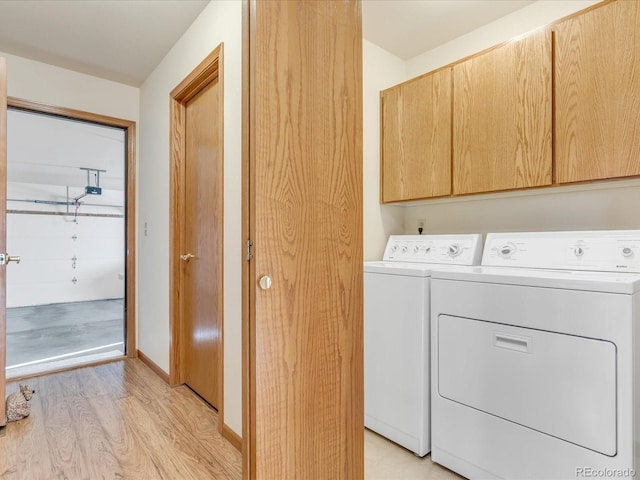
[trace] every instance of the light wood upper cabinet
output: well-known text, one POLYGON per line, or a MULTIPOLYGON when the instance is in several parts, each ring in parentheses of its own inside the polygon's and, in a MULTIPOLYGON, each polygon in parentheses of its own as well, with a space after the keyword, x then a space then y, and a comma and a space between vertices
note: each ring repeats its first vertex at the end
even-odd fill
POLYGON ((453 66, 454 115, 453 120, 453 191, 455 195, 550 185, 552 181, 552 56, 551 33, 546 30, 506 44, 453 66))
POLYGON ((611 3, 584 13, 561 23, 555 27, 556 141, 556 182, 562 183, 636 175, 640 175, 640 2, 624 0, 611 3))
POLYGON ((447 68, 420 77, 382 92, 381 97, 381 203, 450 195, 451 191, 451 70, 447 68))

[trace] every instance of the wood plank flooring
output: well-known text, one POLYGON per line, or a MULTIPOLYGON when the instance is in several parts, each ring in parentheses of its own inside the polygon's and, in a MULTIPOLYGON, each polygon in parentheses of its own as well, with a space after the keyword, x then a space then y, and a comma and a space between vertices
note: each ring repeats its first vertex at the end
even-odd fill
MULTIPOLYGON (((152 480, 203 479, 238 480, 242 478, 242 460, 240 452, 218 433, 217 413, 185 386, 171 388, 138 359, 127 360, 58 373, 30 379, 23 382, 35 389, 36 393, 31 401, 31 417, 8 424, 4 436, 0 438, 0 479, 28 479, 32 480, 65 479, 71 480, 120 479, 152 480)), ((7 387, 7 394, 17 390, 19 385, 10 382, 7 387)))

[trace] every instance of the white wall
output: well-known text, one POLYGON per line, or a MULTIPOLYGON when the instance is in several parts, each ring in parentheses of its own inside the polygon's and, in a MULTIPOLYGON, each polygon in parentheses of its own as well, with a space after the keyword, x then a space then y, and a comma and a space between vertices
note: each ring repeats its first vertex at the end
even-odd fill
POLYGON ((480 233, 514 231, 552 231, 573 230, 640 229, 640 215, 637 210, 640 203, 640 180, 627 180, 623 181, 601 183, 580 187, 553 187, 546 190, 534 190, 518 193, 489 194, 462 198, 445 202, 439 200, 420 206, 409 207, 404 210, 405 214, 406 233, 417 233, 417 219, 426 219, 426 233, 480 233))
POLYGON ((118 83, 8 54, 0 52, 0 56, 7 58, 7 88, 9 96, 55 106, 70 108, 138 122, 139 115, 139 89, 131 86, 118 83))
POLYGON ((364 179, 363 183, 364 219, 363 231, 364 239, 364 260, 376 260, 381 258, 386 240, 390 234, 396 234, 403 233, 403 207, 380 205, 379 200, 380 168, 380 103, 379 99, 380 91, 406 80, 405 66, 404 61, 366 40, 363 40, 363 171, 364 179))
POLYGON ((182 81, 215 47, 224 41, 224 317, 224 421, 238 435, 242 432, 241 291, 241 162, 242 2, 234 0, 221 0, 210 3, 149 77, 141 88, 140 160, 139 193, 140 244, 139 253, 139 348, 164 370, 169 371, 169 193, 169 92, 182 81))
POLYGON ((406 62, 407 78, 412 78, 481 51, 492 46, 509 40, 538 28, 543 27, 561 18, 599 2, 601 0, 540 0, 460 37, 413 58, 406 62))
MULTIPOLYGON (((513 231, 534 231, 596 229, 640 229, 640 215, 636 212, 640 196, 640 180, 625 180, 573 186, 531 190, 519 192, 468 196, 454 199, 439 199, 395 207, 395 220, 403 225, 401 233, 417 233, 417 219, 426 219, 426 233, 513 231)), ((463 36, 407 61, 403 66, 394 67, 406 75, 402 80, 412 78, 547 24, 598 2, 590 0, 541 0, 463 36)), ((365 240, 365 252, 382 252, 387 237, 377 215, 365 216, 365 230, 372 232, 365 240)), ((379 127, 365 121, 365 147, 376 148, 379 144, 379 127)), ((365 94, 365 108, 372 112, 377 108, 378 98, 372 94, 365 94)), ((365 197, 365 211, 373 212, 377 208, 373 194, 365 197)), ((365 177, 365 186, 374 189, 374 180, 365 177)), ((373 169, 374 159, 365 157, 365 172, 368 164, 373 169)), ((365 61, 373 62, 372 57, 365 54, 365 61)), ((365 62, 365 73, 376 64, 368 66, 365 62)), ((394 219, 388 219, 387 224, 392 223, 394 219)))

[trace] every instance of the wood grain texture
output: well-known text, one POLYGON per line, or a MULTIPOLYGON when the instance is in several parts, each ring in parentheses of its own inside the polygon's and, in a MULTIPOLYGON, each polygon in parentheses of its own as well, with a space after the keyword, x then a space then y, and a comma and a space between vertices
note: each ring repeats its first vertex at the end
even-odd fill
POLYGON ((137 302, 136 286, 137 280, 136 272, 137 218, 136 196, 137 188, 136 123, 132 122, 125 128, 126 142, 126 240, 125 282, 126 294, 126 336, 127 340, 126 347, 126 354, 131 358, 135 358, 137 354, 136 322, 137 302))
MULTIPOLYGON (((218 433, 216 412, 186 387, 171 388, 136 358, 124 361, 34 378, 28 383, 37 391, 31 402, 32 412, 29 418, 8 424, 5 437, 0 437, 0 477, 10 479, 90 478, 115 479, 204 479, 237 480, 241 478, 241 454, 218 433)), ((7 387, 13 391, 19 387, 12 383, 7 387)))
MULTIPOLYGON (((242 25, 242 193, 242 240, 247 243, 255 229, 254 207, 255 203, 254 177, 255 167, 255 136, 252 130, 255 123, 255 103, 250 95, 255 81, 255 1, 243 0, 242 25)), ((255 403, 255 382, 254 369, 250 366, 255 356, 255 331, 252 327, 255 320, 255 262, 248 260, 244 249, 242 276, 242 435, 243 479, 255 477, 255 456, 252 449, 255 444, 255 403)))
POLYGON ((136 151, 136 123, 132 121, 68 108, 49 105, 16 98, 10 96, 7 102, 9 107, 44 114, 59 116, 124 129, 126 141, 126 203, 126 249, 127 253, 125 261, 126 309, 126 335, 127 339, 126 348, 127 356, 133 358, 137 355, 136 340, 136 240, 136 174, 137 170, 136 151))
POLYGON ((219 117, 219 84, 213 80, 186 103, 185 124, 185 217, 182 225, 185 230, 184 251, 196 256, 190 260, 182 263, 184 271, 184 292, 183 315, 184 349, 183 362, 184 382, 192 388, 213 406, 218 407, 218 390, 219 328, 222 311, 222 218, 222 155, 218 141, 220 125, 217 121, 219 117))
POLYGON ((453 66, 454 85, 453 146, 453 191, 455 195, 548 185, 552 183, 552 66, 551 33, 545 30, 506 44, 453 66))
POLYGON ((175 386, 183 383, 182 365, 183 337, 181 325, 183 305, 183 292, 184 274, 180 257, 183 252, 184 238, 183 222, 185 211, 184 173, 185 167, 185 133, 184 129, 185 115, 185 104, 172 97, 170 102, 170 227, 169 289, 170 329, 171 336, 169 365, 170 385, 175 386))
MULTIPOLYGON (((0 56, 0 251, 6 254, 6 200, 7 168, 7 94, 6 71, 6 59, 0 56)), ((0 267, 0 428, 6 424, 6 397, 5 393, 6 377, 6 267, 0 267)))
POLYGON ((270 275, 274 285, 268 290, 257 290, 250 328, 251 415, 250 450, 252 472, 245 472, 245 477, 268 480, 274 479, 359 480, 364 475, 363 429, 362 194, 362 57, 361 4, 356 0, 334 2, 273 0, 251 3, 254 23, 250 99, 253 105, 251 179, 254 196, 251 217, 255 247, 253 290, 259 277, 270 275))
POLYGON ((640 175, 640 2, 623 0, 605 5, 561 23, 555 27, 555 69, 556 181, 560 183, 640 175))
POLYGON ((451 69, 447 68, 420 77, 383 91, 381 97, 381 203, 436 197, 451 194, 451 131, 452 113, 451 90, 451 69))
POLYGON ((223 102, 223 44, 219 44, 171 93, 170 131, 171 187, 170 237, 171 241, 170 277, 171 344, 170 349, 170 384, 175 385, 183 383, 195 371, 214 373, 213 392, 205 393, 219 410, 221 432, 223 424, 223 343, 223 185, 224 181, 223 162, 224 141, 223 102), (187 325, 186 316, 194 304, 203 312, 208 310, 215 318, 215 362, 190 361, 189 353, 196 333, 187 325), (197 105, 204 97, 214 110, 207 113, 193 111, 189 113, 188 104, 197 105), (187 286, 195 262, 206 263, 195 285, 187 286), (179 255, 194 249, 201 249, 200 258, 188 263, 181 261, 179 255), (203 164, 197 165, 190 160, 198 159, 203 154, 203 164), (196 128, 191 133, 188 123, 196 128), (208 300, 209 306, 203 305, 208 300))

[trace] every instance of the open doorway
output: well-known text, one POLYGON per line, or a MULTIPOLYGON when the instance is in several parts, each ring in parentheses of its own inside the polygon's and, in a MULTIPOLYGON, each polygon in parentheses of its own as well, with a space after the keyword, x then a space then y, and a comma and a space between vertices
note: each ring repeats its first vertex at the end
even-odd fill
POLYGON ((7 115, 7 250, 21 259, 20 264, 11 264, 7 270, 7 303, 6 372, 9 379, 125 356, 134 345, 132 332, 128 331, 129 279, 133 282, 127 257, 129 241, 133 238, 128 217, 129 212, 128 163, 132 125, 91 121, 67 114, 55 114, 10 103, 7 115))

